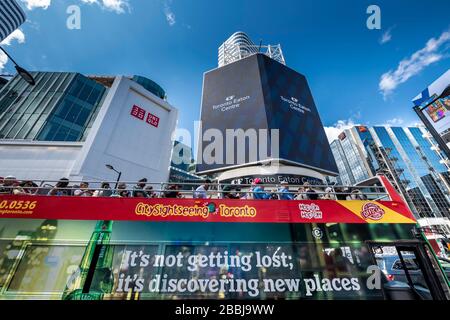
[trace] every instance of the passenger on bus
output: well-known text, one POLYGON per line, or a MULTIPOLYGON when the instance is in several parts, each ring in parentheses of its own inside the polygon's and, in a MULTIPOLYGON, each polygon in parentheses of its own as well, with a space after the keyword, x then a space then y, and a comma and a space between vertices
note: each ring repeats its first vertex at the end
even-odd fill
POLYGON ((351 192, 351 193, 347 198, 346 200, 367 200, 367 197, 358 189, 353 189, 351 192))
POLYGON ((240 198, 239 195, 234 192, 233 191, 233 187, 230 185, 226 185, 222 188, 222 192, 221 194, 223 199, 238 199, 240 198))
POLYGON ((119 183, 117 187, 117 190, 113 193, 111 197, 128 197, 130 196, 130 192, 127 189, 127 185, 124 183, 119 183))
POLYGON ((303 184, 303 185, 305 189, 305 194, 308 200, 318 200, 319 196, 316 191, 312 188, 311 187, 308 182, 307 182, 303 184))
POLYGON ((135 186, 133 186, 132 197, 147 197, 147 195, 144 190, 147 182, 147 179, 145 178, 141 178, 135 186))
POLYGON ((198 199, 204 199, 211 198, 211 196, 208 196, 208 192, 207 192, 210 186, 212 180, 206 179, 205 183, 199 186, 195 191, 193 195, 193 198, 198 199))
POLYGON ((154 191, 153 186, 149 186, 145 187, 145 192, 148 198, 157 198, 157 194, 154 191))
POLYGON ((166 190, 163 194, 165 198, 181 198, 183 197, 179 191, 179 186, 177 185, 169 185, 166 190))
POLYGON ((78 196, 89 197, 93 195, 93 191, 88 189, 89 187, 89 183, 87 182, 81 182, 80 185, 80 187, 74 191, 74 196, 78 196))
POLYGON ((347 200, 347 196, 348 194, 345 189, 341 187, 337 187, 336 189, 335 187, 336 199, 339 200, 347 200))
POLYGON ((94 197, 109 197, 112 195, 112 191, 109 183, 107 182, 102 182, 100 190, 95 190, 93 194, 94 197))
POLYGON ((71 191, 68 185, 69 185, 69 179, 65 178, 61 178, 57 183, 48 193, 48 195, 55 196, 66 196, 71 195, 71 191))
POLYGON ((282 180, 281 185, 277 192, 278 192, 278 199, 283 200, 292 200, 294 199, 294 195, 290 192, 288 187, 288 183, 287 181, 283 181, 282 180))
POLYGON ((325 192, 321 195, 321 199, 326 200, 336 200, 336 198, 334 194, 333 193, 333 189, 331 187, 327 187, 325 190, 325 192))
POLYGON ((305 193, 305 188, 303 187, 299 187, 297 193, 295 197, 296 200, 308 200, 308 198, 306 194, 305 193))
POLYGON ((23 181, 20 183, 16 183, 18 184, 14 187, 13 192, 14 195, 34 195, 37 193, 38 189, 37 190, 37 185, 31 181, 23 181))
POLYGON ((252 191, 253 199, 261 199, 259 200, 266 199, 270 199, 272 195, 264 191, 264 186, 262 186, 262 182, 261 179, 257 178, 256 178, 253 183, 252 191))
POLYGON ((16 178, 13 176, 8 176, 3 179, 3 183, 0 187, 0 194, 12 194, 13 192, 14 186, 16 182, 16 178))

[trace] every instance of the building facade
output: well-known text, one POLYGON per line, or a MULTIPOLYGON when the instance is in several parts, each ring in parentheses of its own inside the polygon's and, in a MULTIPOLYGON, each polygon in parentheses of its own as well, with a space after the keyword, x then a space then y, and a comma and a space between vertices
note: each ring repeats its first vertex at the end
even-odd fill
MULTIPOLYGON (((191 147, 183 143, 178 141, 174 141, 174 146, 172 152, 171 160, 169 182, 186 183, 194 183, 194 182, 202 179, 201 177, 195 174, 195 161, 193 157, 193 153, 191 147)), ((187 185, 182 187, 188 187, 187 185)))
POLYGON ((435 218, 450 217, 450 195, 449 170, 444 157, 435 146, 433 138, 425 128, 413 127, 406 128, 378 126, 369 128, 364 126, 356 126, 344 131, 339 138, 331 143, 332 148, 340 173, 338 180, 345 184, 349 182, 356 184, 376 174, 382 174, 388 177, 397 189, 401 192, 411 209, 418 218, 435 218))
POLYGON ((2 0, 0 3, 0 42, 4 40, 10 34, 26 21, 26 16, 24 12, 15 0, 2 0))
POLYGON ((145 177, 152 181, 168 181, 172 145, 171 136, 175 128, 178 111, 160 97, 166 94, 151 81, 143 81, 141 76, 139 83, 128 77, 89 77, 76 73, 48 72, 37 72, 33 74, 37 81, 35 86, 31 86, 18 76, 14 77, 0 92, 0 176, 13 175, 20 179, 44 180, 48 179, 57 180, 63 176, 70 179, 103 180, 115 180, 116 174, 104 166, 109 163, 123 173, 122 180, 133 181, 145 177))
POLYGON ((80 74, 59 72, 34 72, 32 74, 36 81, 36 86, 30 86, 18 76, 14 77, 0 92, 0 139, 6 140, 59 141, 84 141, 95 119, 107 88, 99 83, 80 74))

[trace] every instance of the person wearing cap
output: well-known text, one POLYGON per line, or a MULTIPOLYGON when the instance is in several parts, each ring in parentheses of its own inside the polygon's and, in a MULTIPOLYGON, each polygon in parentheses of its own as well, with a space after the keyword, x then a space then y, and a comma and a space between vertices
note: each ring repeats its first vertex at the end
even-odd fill
POLYGON ((288 186, 288 182, 286 181, 282 181, 280 184, 280 188, 277 190, 278 194, 278 199, 283 200, 292 200, 294 199, 294 195, 290 192, 288 186))
POLYGON ((262 182, 261 179, 257 178, 253 181, 252 193, 253 195, 253 199, 260 199, 258 200, 266 199, 270 199, 271 197, 272 196, 268 193, 264 191, 264 186, 262 186, 262 182))

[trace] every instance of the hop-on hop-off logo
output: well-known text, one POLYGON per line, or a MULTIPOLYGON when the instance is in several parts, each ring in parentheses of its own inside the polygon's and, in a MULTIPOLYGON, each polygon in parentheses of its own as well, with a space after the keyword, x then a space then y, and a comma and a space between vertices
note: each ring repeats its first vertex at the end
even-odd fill
POLYGON ((368 219, 377 221, 382 219, 385 213, 385 212, 381 207, 376 204, 372 203, 366 203, 363 207, 361 213, 362 217, 367 220, 368 219))
POLYGON ((313 203, 309 204, 305 204, 301 203, 299 206, 300 214, 301 218, 306 219, 322 219, 323 215, 322 211, 321 211, 319 206, 313 203))

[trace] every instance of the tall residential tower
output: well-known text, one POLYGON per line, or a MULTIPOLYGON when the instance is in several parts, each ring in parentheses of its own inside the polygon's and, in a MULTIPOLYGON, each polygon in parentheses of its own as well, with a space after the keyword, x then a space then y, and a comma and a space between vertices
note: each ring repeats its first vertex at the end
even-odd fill
POLYGON ((263 53, 275 60, 283 64, 286 64, 282 50, 280 45, 255 45, 246 33, 238 31, 233 34, 219 47, 218 52, 218 66, 221 67, 249 56, 253 54, 259 53, 263 53))

